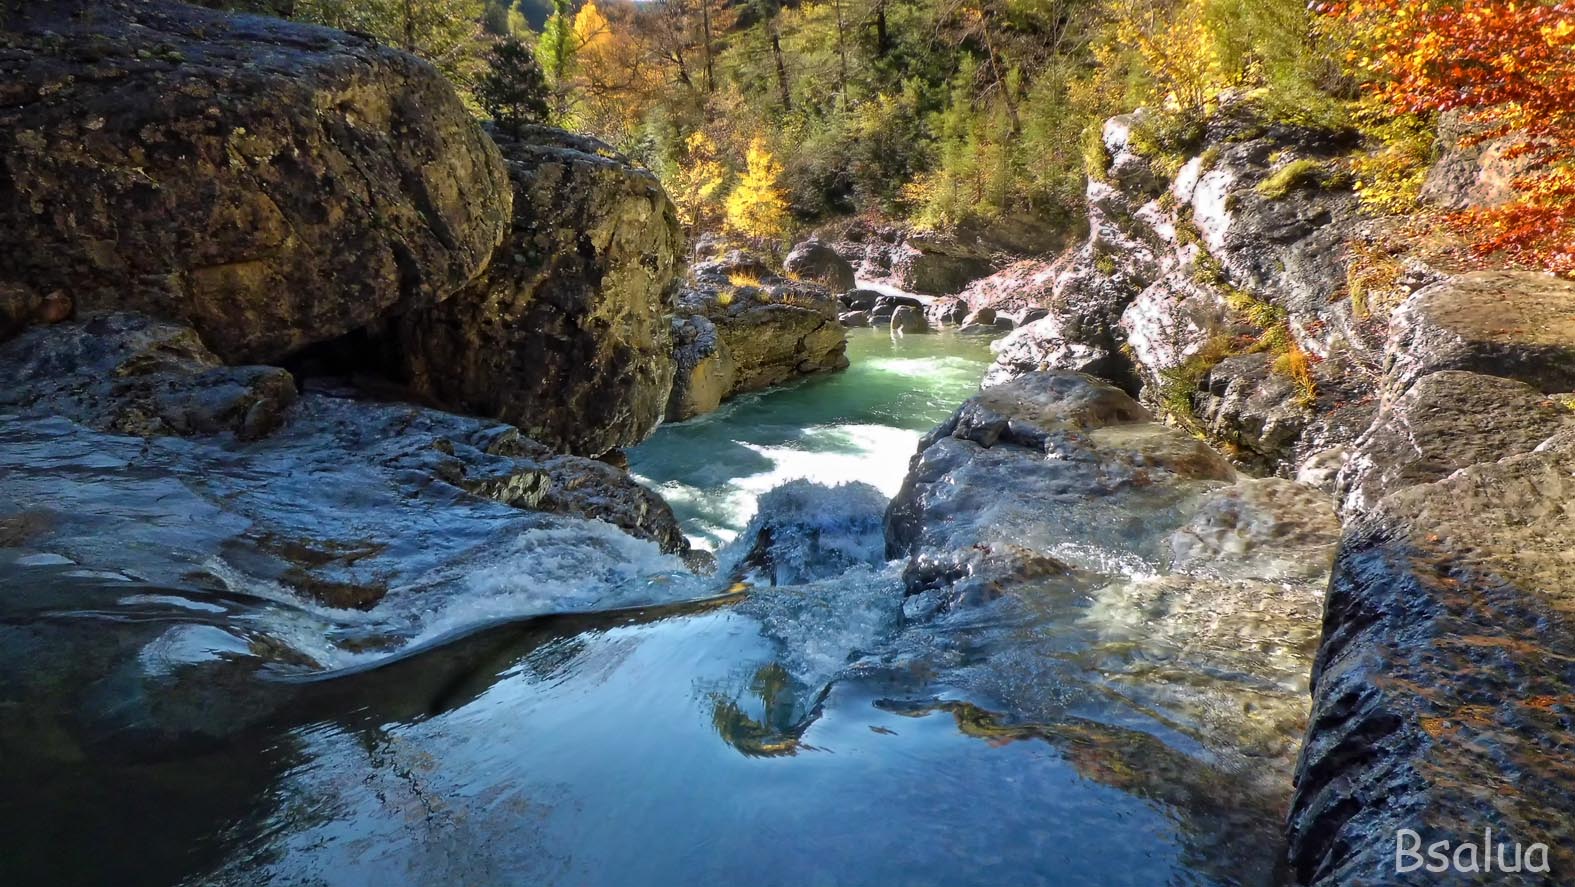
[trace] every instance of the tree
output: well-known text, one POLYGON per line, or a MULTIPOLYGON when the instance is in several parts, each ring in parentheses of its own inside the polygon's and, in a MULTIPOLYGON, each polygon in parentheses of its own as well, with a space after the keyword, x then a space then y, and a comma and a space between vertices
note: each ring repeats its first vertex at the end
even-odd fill
POLYGON ((476 94, 482 106, 502 130, 517 133, 524 124, 545 122, 549 112, 547 98, 549 91, 543 71, 531 48, 513 37, 498 41, 487 55, 488 67, 477 83, 476 94))
POLYGON ((1454 218, 1461 229, 1474 235, 1479 255, 1502 253, 1523 263, 1575 275, 1575 2, 1538 2, 1534 0, 1354 0, 1324 6, 1352 44, 1350 62, 1370 77, 1369 89, 1394 113, 1425 115, 1455 110, 1476 130, 1467 141, 1506 140, 1512 144, 1505 156, 1525 159, 1527 168, 1514 182, 1520 197, 1506 206, 1471 210, 1454 218))
POLYGON ((752 140, 747 153, 746 168, 738 184, 726 201, 726 229, 761 242, 780 240, 786 234, 788 218, 786 197, 777 183, 783 171, 781 165, 771 153, 763 138, 757 136, 752 140))
POLYGON ((681 222, 691 231, 718 223, 721 217, 721 195, 729 172, 718 157, 716 144, 704 131, 696 131, 685 140, 685 157, 666 183, 668 191, 678 210, 681 222))

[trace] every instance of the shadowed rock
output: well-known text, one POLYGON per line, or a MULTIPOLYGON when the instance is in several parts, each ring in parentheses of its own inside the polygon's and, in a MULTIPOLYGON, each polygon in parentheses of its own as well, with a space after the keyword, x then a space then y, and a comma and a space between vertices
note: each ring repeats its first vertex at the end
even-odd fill
POLYGON ((11 14, 10 48, 0 60, 0 242, 0 284, 21 284, 42 295, 61 290, 80 313, 128 309, 190 324, 225 362, 269 361, 399 312, 429 306, 450 296, 483 269, 507 229, 509 194, 499 154, 438 71, 414 57, 341 32, 261 17, 232 17, 173 2, 103 3, 29 3, 11 14))

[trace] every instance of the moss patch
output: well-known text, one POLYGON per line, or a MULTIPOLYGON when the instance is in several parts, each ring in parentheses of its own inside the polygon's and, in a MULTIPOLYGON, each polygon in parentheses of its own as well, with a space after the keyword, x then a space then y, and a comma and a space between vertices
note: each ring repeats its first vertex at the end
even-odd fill
POLYGON ((1274 200, 1281 199, 1295 189, 1317 185, 1323 180, 1323 167, 1319 162, 1308 159, 1298 159, 1285 164, 1256 186, 1257 193, 1268 199, 1274 200))

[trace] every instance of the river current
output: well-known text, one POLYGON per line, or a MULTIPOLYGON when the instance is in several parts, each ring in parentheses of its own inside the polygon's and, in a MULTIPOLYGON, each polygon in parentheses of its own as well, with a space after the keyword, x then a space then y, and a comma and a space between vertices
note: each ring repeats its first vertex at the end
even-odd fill
MULTIPOLYGON (((353 616, 293 606, 279 590, 224 599, 77 568, 41 553, 0 557, 0 591, 32 590, 31 609, 5 612, 0 757, 0 831, 7 835, 0 884, 294 885, 1256 885, 1276 883, 1282 795, 1212 757, 1191 729, 1086 677, 1101 668, 1087 641, 1090 598, 1009 601, 921 618, 905 611, 899 564, 886 564, 879 516, 900 484, 919 436, 976 390, 989 356, 985 343, 942 335, 899 338, 853 330, 849 371, 734 400, 713 415, 665 428, 630 454, 632 471, 670 500, 692 538, 720 554, 715 577, 688 577, 648 546, 628 546, 627 569, 590 574, 563 539, 522 538, 495 561, 477 566, 464 600, 391 604, 353 616), (366 631, 376 621, 399 625, 411 643, 393 654, 358 652, 352 644, 314 654, 326 671, 235 666, 266 645, 318 632, 366 631), (751 572, 745 549, 753 521, 786 515, 815 538, 775 540, 784 555, 771 582, 751 572), (125 639, 86 660, 64 651, 92 631, 125 639), (238 636, 232 626, 246 620, 267 630, 238 636)), ((1272 727, 1273 739, 1294 742, 1290 728, 1272 727)))

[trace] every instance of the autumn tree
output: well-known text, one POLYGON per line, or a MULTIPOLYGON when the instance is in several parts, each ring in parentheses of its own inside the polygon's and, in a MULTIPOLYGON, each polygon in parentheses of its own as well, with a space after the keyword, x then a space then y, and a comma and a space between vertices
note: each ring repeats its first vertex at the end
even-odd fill
POLYGON ((1504 156, 1524 160, 1525 169, 1514 182, 1519 197, 1505 206, 1474 209, 1456 217, 1455 222, 1476 237, 1476 250, 1483 255, 1500 253, 1512 259, 1566 274, 1575 274, 1575 2, 1537 2, 1533 0, 1355 0, 1325 6, 1353 46, 1349 60, 1371 77, 1370 91, 1395 113, 1423 115, 1456 111, 1473 130, 1467 141, 1505 140, 1511 144, 1504 156))
POLYGON ((728 230, 762 243, 778 242, 788 231, 788 207, 786 197, 778 183, 782 170, 781 164, 771 153, 763 138, 757 136, 752 141, 747 152, 746 167, 737 186, 727 198, 725 225, 728 230))
POLYGON ((722 196, 729 172, 721 161, 716 143, 703 131, 696 131, 686 139, 683 156, 671 174, 664 177, 664 183, 679 212, 681 222, 691 231, 717 225, 722 219, 722 196))

